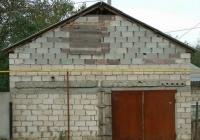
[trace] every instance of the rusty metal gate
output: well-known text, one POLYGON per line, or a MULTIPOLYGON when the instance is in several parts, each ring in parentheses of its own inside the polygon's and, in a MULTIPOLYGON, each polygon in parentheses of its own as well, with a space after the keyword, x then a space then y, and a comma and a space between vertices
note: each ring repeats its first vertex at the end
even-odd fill
POLYGON ((112 95, 112 126, 113 140, 171 140, 175 139, 175 96, 176 90, 158 90, 156 91, 113 91, 111 97, 112 95))

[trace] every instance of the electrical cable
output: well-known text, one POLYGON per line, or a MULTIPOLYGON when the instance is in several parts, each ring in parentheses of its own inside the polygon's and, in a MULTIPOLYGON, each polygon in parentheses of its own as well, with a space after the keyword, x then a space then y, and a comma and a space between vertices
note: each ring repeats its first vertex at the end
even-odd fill
POLYGON ((166 33, 176 32, 183 31, 187 30, 200 28, 200 27, 197 27, 193 28, 183 29, 171 31, 165 32, 166 33))
POLYGON ((177 39, 179 39, 189 32, 200 24, 199 22, 197 25, 196 25, 188 31, 182 35, 182 36, 177 39))

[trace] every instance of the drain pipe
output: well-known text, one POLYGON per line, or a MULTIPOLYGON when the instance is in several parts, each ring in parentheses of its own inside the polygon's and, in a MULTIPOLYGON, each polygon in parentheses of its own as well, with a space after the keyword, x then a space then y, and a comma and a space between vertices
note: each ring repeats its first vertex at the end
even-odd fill
POLYGON ((68 135, 67 133, 68 137, 68 140, 70 140, 70 102, 69 104, 70 100, 69 85, 69 71, 67 71, 67 105, 68 119, 68 135))

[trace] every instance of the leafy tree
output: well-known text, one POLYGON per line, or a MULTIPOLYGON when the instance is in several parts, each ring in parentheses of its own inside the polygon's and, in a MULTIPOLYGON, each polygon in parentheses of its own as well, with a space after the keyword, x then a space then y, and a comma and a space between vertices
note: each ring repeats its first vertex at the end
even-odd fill
POLYGON ((197 53, 196 51, 195 53, 191 55, 191 63, 197 66, 198 67, 200 67, 200 39, 198 39, 195 49, 197 49, 197 53))
MULTIPOLYGON (((80 7, 75 7, 75 3, 73 1, 69 0, 1 0, 0 5, 0 49, 7 47, 39 31, 44 28, 45 28, 62 20, 78 12, 86 7, 86 5, 84 4, 78 6, 80 7)), ((9 79, 8 74, 2 73, 0 75, 0 92, 3 91, 8 91, 9 87, 9 79)), ((7 55, 2 52, 0 52, 0 71, 3 70, 7 70, 9 69, 8 60, 8 55, 7 55)))

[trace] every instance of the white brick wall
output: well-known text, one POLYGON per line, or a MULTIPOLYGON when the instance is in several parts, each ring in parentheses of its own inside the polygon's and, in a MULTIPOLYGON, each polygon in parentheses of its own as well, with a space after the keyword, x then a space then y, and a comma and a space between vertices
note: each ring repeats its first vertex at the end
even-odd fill
MULTIPOLYGON (((12 95, 13 109, 13 122, 14 138, 18 138, 20 137, 27 136, 33 138, 44 138, 48 139, 51 133, 55 134, 59 132, 67 129, 67 108, 66 95, 60 94, 18 94, 12 95), (37 105, 34 103, 37 102, 37 105)), ((71 136, 75 137, 76 136, 85 136, 89 137, 93 136, 97 136, 98 131, 98 127, 97 106, 96 108, 98 102, 97 95, 85 94, 75 94, 70 96, 70 114, 71 136), (80 101, 74 104, 74 100, 80 101)))

